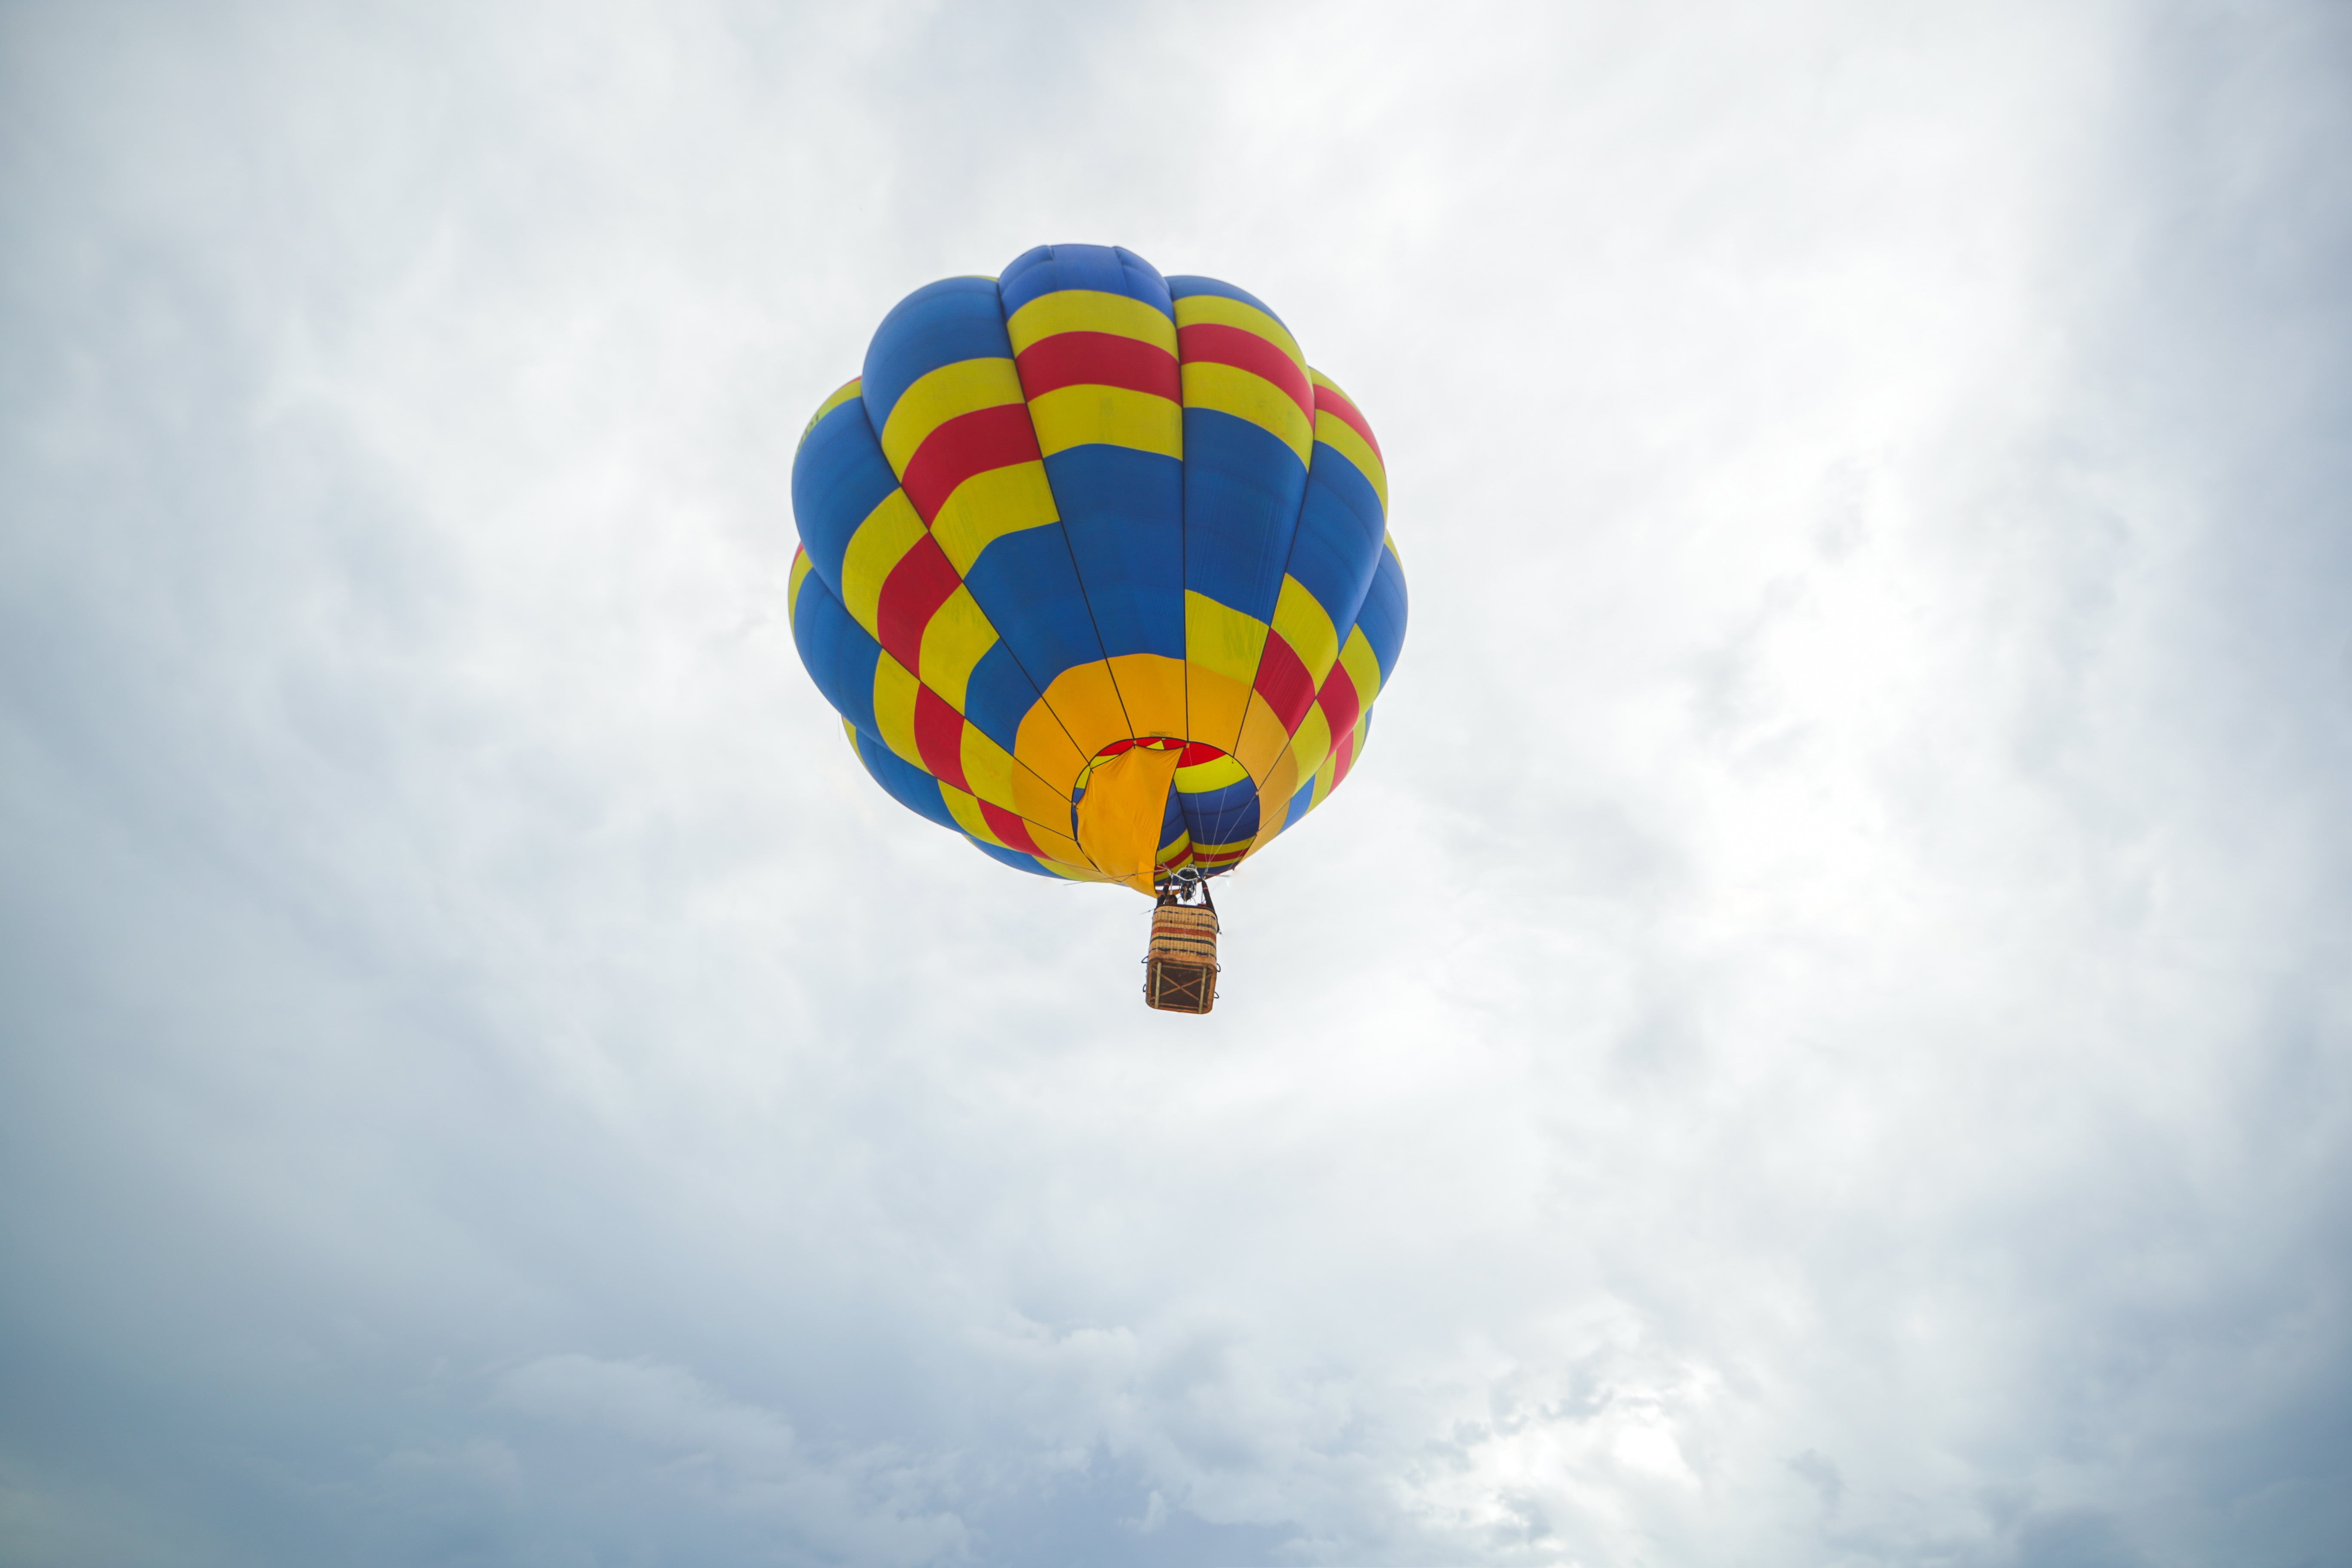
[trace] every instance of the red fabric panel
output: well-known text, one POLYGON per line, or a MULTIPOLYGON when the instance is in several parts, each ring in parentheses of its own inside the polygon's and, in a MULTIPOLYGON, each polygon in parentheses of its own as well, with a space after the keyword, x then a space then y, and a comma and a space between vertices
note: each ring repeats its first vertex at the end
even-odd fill
POLYGON ((1018 356, 1017 363, 1025 395, 1032 400, 1062 387, 1078 384, 1100 384, 1135 390, 1181 403, 1181 377, 1177 361, 1159 346, 1118 334, 1077 331, 1058 333, 1037 342, 1018 356))
POLYGON ((883 585, 877 603, 877 622, 882 646, 908 670, 920 675, 919 649, 923 632, 935 613, 961 582, 939 544, 927 534, 917 542, 892 570, 883 585))
POLYGON ((1368 422, 1349 399, 1331 389, 1318 385, 1314 388, 1316 405, 1318 410, 1330 412, 1356 431, 1384 462, 1385 458, 1368 422))
POLYGON ((1198 323, 1179 328, 1180 353, 1184 362, 1224 363, 1255 374, 1288 394, 1311 423, 1314 416, 1313 388, 1300 367, 1272 342, 1245 329, 1217 323, 1198 323))
POLYGON ((945 421, 927 437, 908 463, 901 486, 925 523, 930 523, 956 487, 975 474, 1024 461, 1040 461, 1040 452, 1027 407, 1024 403, 981 409, 945 421))
POLYGON ((935 777, 969 792, 962 766, 961 748, 964 719, 949 702, 927 687, 918 687, 914 718, 914 729, 918 750, 925 768, 935 777))
POLYGON ((1285 638, 1277 632, 1269 632, 1253 688, 1281 721, 1286 733, 1295 734, 1317 696, 1310 672, 1285 638))
POLYGON ((1031 854, 1044 853, 1031 837, 1025 820, 1015 814, 981 800, 980 806, 983 818, 991 828, 1007 847, 1031 854))
POLYGON ((1317 697, 1323 707, 1335 744, 1343 734, 1352 731, 1360 711, 1360 697, 1342 661, 1334 665, 1317 697))

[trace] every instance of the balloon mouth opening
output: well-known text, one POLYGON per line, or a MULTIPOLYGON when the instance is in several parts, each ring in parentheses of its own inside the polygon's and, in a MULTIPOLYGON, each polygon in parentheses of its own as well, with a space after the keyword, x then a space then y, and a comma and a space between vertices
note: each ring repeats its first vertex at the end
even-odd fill
POLYGON ((1232 753, 1215 745, 1165 734, 1121 738, 1102 746, 1079 772, 1070 795, 1077 842, 1095 868, 1141 891, 1151 891, 1156 879, 1190 867, 1203 878, 1229 869, 1246 854, 1255 831, 1220 835, 1234 843, 1194 841, 1200 825, 1230 822, 1241 826, 1240 810, 1254 810, 1258 783, 1232 753))
POLYGON ((1162 752, 1181 752, 1176 765, 1181 769, 1198 767, 1229 757, 1228 752, 1205 742, 1189 742, 1181 737, 1157 735, 1118 739, 1102 747, 1081 767, 1072 790, 1073 804, 1082 799, 1096 770, 1112 759, 1137 749, 1162 752))

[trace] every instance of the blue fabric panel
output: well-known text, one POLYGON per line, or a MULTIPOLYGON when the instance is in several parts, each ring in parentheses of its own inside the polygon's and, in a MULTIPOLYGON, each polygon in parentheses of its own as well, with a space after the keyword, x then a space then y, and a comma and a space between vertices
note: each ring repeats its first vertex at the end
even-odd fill
POLYGON ((809 432, 795 455, 792 475, 792 503, 802 542, 807 548, 814 567, 838 597, 841 591, 841 568, 847 542, 856 528, 898 485, 860 402, 854 398, 833 410, 809 432))
POLYGON ((1392 675, 1406 631, 1407 593, 1403 572, 1394 552, 1384 547, 1380 552, 1378 563, 1357 621, 1379 662, 1383 687, 1392 675))
POLYGON ((1264 621, 1271 622, 1306 488, 1307 471, 1288 446, 1257 425, 1215 410, 1191 408, 1184 410, 1184 586, 1264 621))
POLYGON ((889 413, 908 387, 932 369, 968 359, 1013 356, 994 279, 976 278, 942 279, 912 292, 887 316, 871 341, 864 363, 862 394, 874 431, 885 429, 889 413))
POLYGON ((1000 638, 974 667, 966 689, 964 708, 965 719, 1009 752, 1013 751, 1021 721, 1038 701, 1038 693, 1018 664, 1011 648, 1000 638))
POLYGON ((1181 795, 1183 806, 1195 842, 1206 845, 1224 845, 1241 841, 1255 835, 1261 819, 1256 784, 1244 781, 1215 790, 1181 795))
POLYGON ((877 727, 873 709, 874 674, 882 651, 879 645, 860 627, 820 576, 813 571, 803 578, 793 619, 794 641, 805 666, 822 695, 835 710, 863 731, 874 731, 877 727))
POLYGON ((1282 319, 1262 300, 1244 290, 1218 279, 1194 275, 1167 276, 1165 281, 1172 299, 1181 299, 1197 295, 1213 295, 1240 301, 1261 310, 1279 322, 1282 319))
POLYGON ((1283 831, 1287 831, 1307 816, 1313 807, 1315 780, 1310 776, 1306 784, 1292 798, 1286 809, 1283 831))
POLYGON ((1171 786, 1167 797, 1159 843, 1163 846, 1172 841, 1181 833, 1189 832, 1189 819, 1182 806, 1180 793, 1171 786))
POLYGON ((1172 302, 1165 281, 1149 262, 1122 247, 1085 245, 1062 245, 1034 247, 1006 268, 1000 281, 1003 310, 1006 320, 1040 295, 1059 289, 1075 289, 1124 295, 1147 303, 1173 318, 1172 302))
POLYGON ((1063 670, 1103 658, 1063 529, 1058 526, 1032 528, 998 538, 984 549, 964 583, 1037 692, 1044 690, 1063 670))
POLYGON ((998 279, 1001 310, 1007 320, 1037 294, 1063 286, 1054 281, 1051 263, 1057 249, 1073 248, 1041 244, 1024 252, 1003 268, 998 279), (1046 281, 1039 282, 1028 275, 1040 269, 1046 281))
POLYGON ((1183 601, 1185 469, 1180 461, 1159 454, 1107 445, 1087 445, 1045 458, 1045 469, 1102 646, 1107 654, 1151 653, 1181 659, 1186 652, 1183 601))
POLYGON ((945 805, 938 780, 898 757, 877 737, 861 729, 856 739, 857 754, 868 772, 894 798, 919 815, 964 837, 963 831, 945 805))
POLYGON ((966 840, 986 856, 1009 867, 1056 880, 1063 879, 1038 863, 1034 857, 1018 851, 989 844, 965 834, 966 840))
POLYGON ((1384 528, 1377 493, 1352 463, 1328 447, 1317 446, 1287 571, 1317 598, 1338 629, 1352 625, 1383 552, 1384 528))
POLYGON ((1230 817, 1240 810, 1244 803, 1256 800, 1257 786, 1253 781, 1244 779, 1227 785, 1199 792, 1181 792, 1188 812, 1203 821, 1221 816, 1230 817))

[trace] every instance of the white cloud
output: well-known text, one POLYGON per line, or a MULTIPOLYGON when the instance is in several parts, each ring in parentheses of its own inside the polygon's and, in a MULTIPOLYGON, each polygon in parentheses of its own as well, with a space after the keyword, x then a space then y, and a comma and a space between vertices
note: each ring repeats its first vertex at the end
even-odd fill
POLYGON ((2329 9, 2242 6, 1363 9, 669 8, 18 12, 6 18, 0 731, 0 1559, 125 1562, 2134 1563, 2317 1561, 2346 1531, 2347 713, 2345 35, 2329 9), (1135 1005, 1136 908, 1011 877, 874 792, 797 666, 782 617, 792 437, 905 289, 1061 238, 1108 238, 1262 291, 1373 416, 1390 455, 1414 626, 1363 770, 1231 890, 1225 1002, 1203 1021, 1135 1005))
POLYGON ((491 1406, 519 1413, 574 1441, 607 1439, 620 1451, 611 1459, 613 1480, 636 1509, 654 1503, 678 1516, 715 1513, 772 1525, 786 1543, 778 1555, 862 1563, 916 1564, 964 1555, 967 1531, 954 1514, 928 1510, 921 1502, 936 1484, 888 1447, 824 1457, 810 1455, 789 1424, 769 1409, 724 1397, 683 1369, 654 1363, 604 1361, 574 1353, 544 1357, 502 1373, 492 1387, 491 1406))

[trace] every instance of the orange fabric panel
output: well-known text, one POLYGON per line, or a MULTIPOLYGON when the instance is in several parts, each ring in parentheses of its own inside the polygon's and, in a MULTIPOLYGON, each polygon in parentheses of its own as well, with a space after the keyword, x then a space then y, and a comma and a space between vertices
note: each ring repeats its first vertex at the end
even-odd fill
POLYGON ((1147 894, 1152 891, 1153 874, 1169 793, 1181 752, 1137 746, 1096 764, 1076 811, 1079 845, 1090 862, 1108 876, 1147 894))

